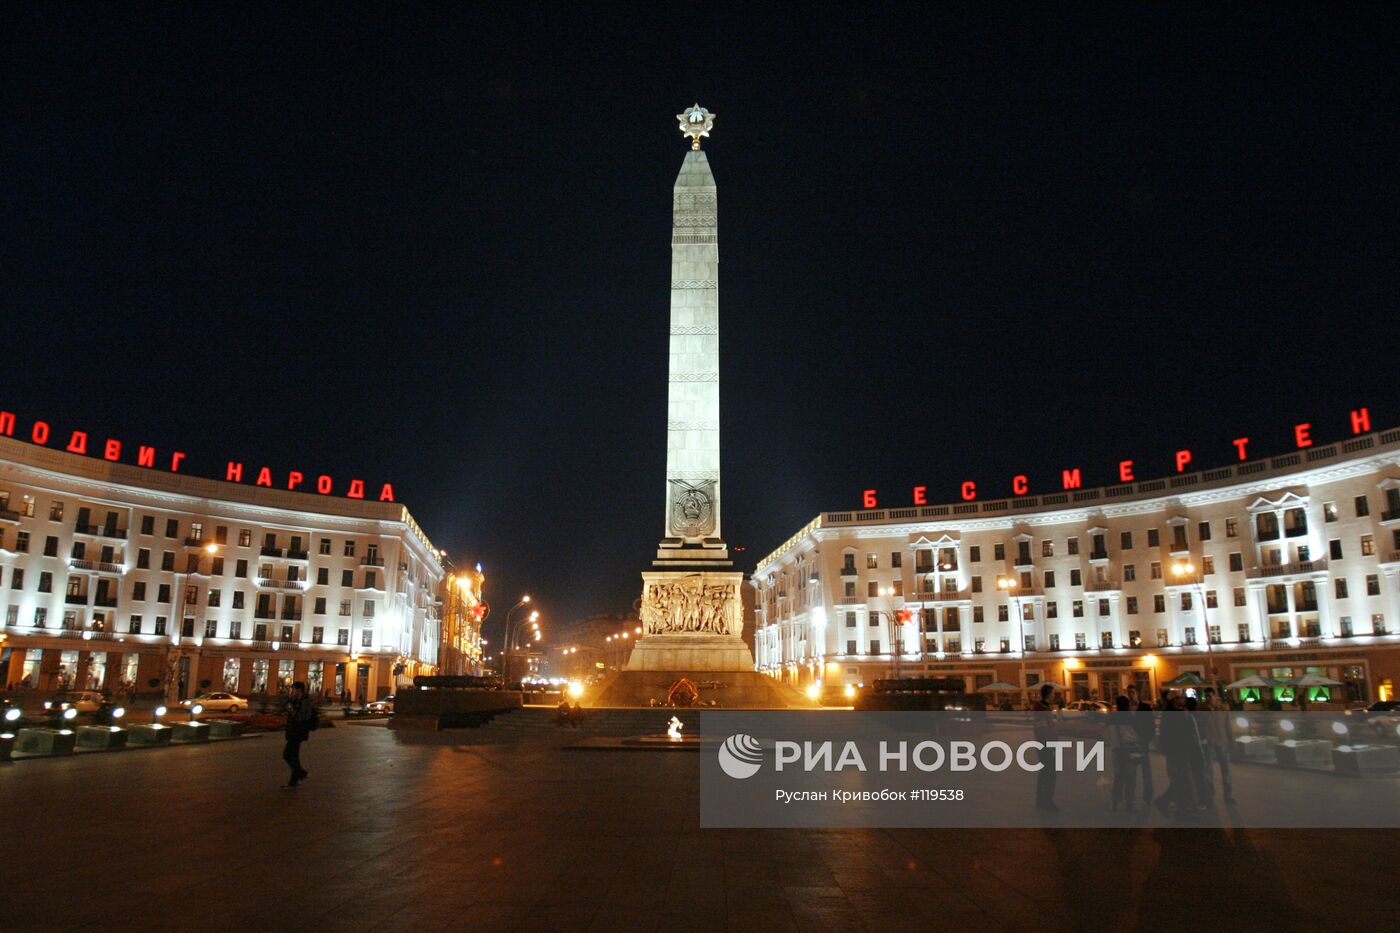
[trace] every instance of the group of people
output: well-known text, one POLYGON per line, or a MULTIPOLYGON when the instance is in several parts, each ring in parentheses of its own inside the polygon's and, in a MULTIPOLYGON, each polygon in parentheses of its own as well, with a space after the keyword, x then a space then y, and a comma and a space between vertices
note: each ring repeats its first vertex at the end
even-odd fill
MULTIPOLYGON (((1156 709, 1140 696, 1134 684, 1118 697, 1106 731, 1112 770, 1110 808, 1136 811, 1139 794, 1143 809, 1153 805, 1163 815, 1176 820, 1191 820, 1214 804, 1217 771, 1225 805, 1236 806, 1230 760, 1231 737, 1226 714, 1228 707, 1212 688, 1206 687, 1200 699, 1174 691, 1165 695, 1156 709), (1151 758, 1154 740, 1165 758, 1168 786, 1159 796, 1155 790, 1151 758), (1208 715, 1175 715, 1200 712, 1208 715)), ((1033 705, 1035 738, 1043 743, 1058 738, 1058 724, 1052 714, 1058 707, 1052 685, 1042 685, 1040 699, 1033 705)), ((1054 795, 1056 772, 1050 767, 1037 772, 1036 806, 1040 811, 1057 812, 1054 795)))

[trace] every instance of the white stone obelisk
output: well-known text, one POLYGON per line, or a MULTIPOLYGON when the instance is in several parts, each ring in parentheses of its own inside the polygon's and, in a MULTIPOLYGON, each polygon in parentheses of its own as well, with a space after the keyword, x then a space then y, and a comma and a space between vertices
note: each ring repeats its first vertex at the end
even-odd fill
POLYGON ((652 571, 645 571, 642 609, 643 637, 635 644, 628 670, 692 672, 705 671, 754 671, 752 654, 742 638, 742 573, 733 571, 721 533, 719 322, 718 286, 719 270, 716 185, 700 141, 712 129, 715 116, 696 104, 677 116, 682 133, 693 141, 674 185, 670 306, 666 492, 664 530, 652 571))

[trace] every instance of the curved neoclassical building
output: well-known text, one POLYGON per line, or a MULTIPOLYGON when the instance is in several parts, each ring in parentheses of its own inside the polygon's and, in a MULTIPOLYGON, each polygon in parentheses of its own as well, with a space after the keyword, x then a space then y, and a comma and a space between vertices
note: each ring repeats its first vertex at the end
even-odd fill
POLYGON ((759 669, 794 684, 866 683, 895 674, 963 678, 969 692, 994 681, 1066 683, 1076 698, 1112 697, 1131 682, 1154 696, 1166 680, 1191 670, 1230 681, 1253 673, 1282 678, 1317 672, 1342 682, 1330 699, 1352 701, 1391 698, 1400 675, 1400 430, 1386 430, 1263 460, 1121 485, 991 501, 823 513, 759 563, 752 579, 757 593, 755 653, 759 669))
POLYGON ((437 665, 441 619, 442 558, 403 505, 222 482, 87 457, 0 437, 0 687, 46 691, 65 687, 189 696, 205 685, 257 697, 294 680, 307 681, 315 693, 376 698, 437 665))

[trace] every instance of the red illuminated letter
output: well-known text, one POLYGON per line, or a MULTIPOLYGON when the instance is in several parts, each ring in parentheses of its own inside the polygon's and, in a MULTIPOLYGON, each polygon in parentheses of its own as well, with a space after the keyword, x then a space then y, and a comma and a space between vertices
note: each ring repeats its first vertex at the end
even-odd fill
POLYGON ((317 480, 317 492, 324 495, 331 493, 333 486, 333 482, 332 478, 326 475, 320 475, 317 480))
POLYGON ((138 448, 138 465, 144 467, 153 467, 156 452, 155 448, 140 445, 138 448))
POLYGON ((358 479, 351 481, 347 496, 353 498, 364 498, 364 486, 363 481, 358 479))
POLYGON ((1239 459, 1242 461, 1247 460, 1246 447, 1250 439, 1247 437, 1240 437, 1231 442, 1237 447, 1239 459))
POLYGON ((913 503, 916 505, 927 505, 926 490, 927 486, 916 486, 913 490, 913 503))
POLYGON ((1190 450, 1178 450, 1175 455, 1176 468, 1179 473, 1184 471, 1185 466, 1191 462, 1192 456, 1190 450))
POLYGON ((1025 495, 1028 491, 1028 478, 1024 475, 1018 475, 1013 478, 1012 486, 1014 495, 1025 495))
POLYGON ((16 421, 14 413, 4 411, 0 411, 0 434, 7 436, 12 436, 15 429, 16 421))
POLYGON ((241 482, 243 471, 243 464, 239 462, 228 461, 226 469, 226 481, 231 482, 241 482))
POLYGON ((968 501, 975 500, 976 496, 976 487, 974 482, 970 481, 964 481, 961 487, 961 498, 968 501))
POLYGON ((1121 482, 1130 482, 1134 481, 1133 467, 1134 461, 1130 460, 1125 460, 1119 462, 1119 473, 1121 482))
POLYGON ((1368 408, 1365 407, 1351 411, 1350 415, 1353 433, 1357 434, 1368 433, 1371 429, 1371 423, 1368 408))
POLYGON ((264 466, 259 472, 255 482, 256 485, 269 487, 273 485, 269 468, 264 466))
POLYGON ((104 449, 104 459, 111 461, 118 461, 120 458, 121 446, 121 442, 117 440, 109 439, 105 442, 104 449))
POLYGON ((70 452, 85 455, 87 451, 87 436, 85 432, 79 431, 74 431, 66 448, 70 452))
POLYGON ((393 489, 391 484, 385 483, 382 487, 379 497, 379 501, 386 501, 391 502, 395 501, 394 496, 393 489))
POLYGON ((873 509, 877 507, 877 498, 876 496, 877 490, 873 489, 866 489, 863 494, 863 507, 866 509, 873 509))
POLYGON ((297 471, 291 471, 289 474, 288 484, 287 488, 290 490, 294 489, 301 484, 304 478, 302 473, 297 471))
POLYGON ((45 422, 39 421, 34 424, 32 429, 31 436, 34 443, 39 444, 46 444, 49 438, 50 432, 50 426, 45 422))
POLYGON ((1062 483, 1064 490, 1080 488, 1082 483, 1080 468, 1075 468, 1072 470, 1062 470, 1062 483))
POLYGON ((178 472, 180 464, 186 457, 186 453, 175 451, 172 455, 170 469, 171 472, 178 472))
POLYGON ((1312 440, 1310 436, 1310 423, 1301 423, 1295 426, 1295 438, 1297 447, 1304 448, 1312 445, 1312 440))

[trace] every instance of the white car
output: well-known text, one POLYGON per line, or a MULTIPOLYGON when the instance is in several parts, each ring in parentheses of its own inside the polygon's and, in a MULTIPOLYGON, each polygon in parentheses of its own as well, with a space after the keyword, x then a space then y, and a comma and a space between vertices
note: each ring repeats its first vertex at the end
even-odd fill
POLYGON ((391 714, 394 710, 394 696, 392 695, 366 704, 365 709, 366 713, 384 713, 391 714))
POLYGON ((207 694, 202 694, 194 698, 182 701, 181 706, 188 708, 198 705, 203 706, 203 712, 236 712, 247 707, 248 701, 226 692, 215 692, 207 694))
POLYGON ((88 714, 96 712, 105 702, 101 693, 96 691, 68 691, 58 693, 50 700, 44 703, 44 709, 65 709, 71 707, 76 708, 79 714, 88 714))

